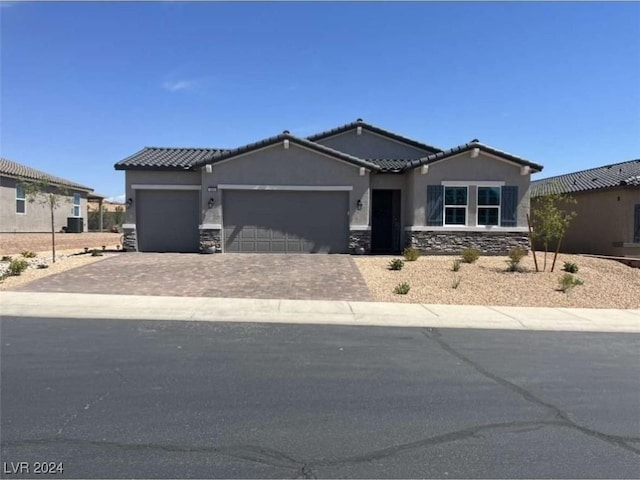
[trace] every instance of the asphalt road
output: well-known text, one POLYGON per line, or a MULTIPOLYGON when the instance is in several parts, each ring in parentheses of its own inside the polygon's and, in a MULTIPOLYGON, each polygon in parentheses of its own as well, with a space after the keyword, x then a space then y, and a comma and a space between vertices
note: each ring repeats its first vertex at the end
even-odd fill
POLYGON ((2 478, 470 478, 639 478, 640 474, 640 335, 395 328, 140 321, 1 319, 1 421, 2 478), (34 474, 35 462, 62 462, 63 473, 49 476, 34 474), (30 474, 10 474, 22 464, 30 474))

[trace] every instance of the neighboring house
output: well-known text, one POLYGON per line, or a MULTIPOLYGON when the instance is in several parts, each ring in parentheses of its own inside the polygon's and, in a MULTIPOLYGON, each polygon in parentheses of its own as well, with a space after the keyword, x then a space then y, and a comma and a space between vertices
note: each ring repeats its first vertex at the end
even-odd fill
POLYGON ((0 158, 0 232, 5 233, 38 232, 51 232, 51 220, 49 208, 36 202, 30 203, 27 198, 24 189, 20 184, 20 180, 29 181, 45 180, 54 188, 61 187, 67 190, 66 200, 54 211, 54 222, 55 230, 59 231, 68 225, 68 218, 77 218, 76 222, 82 223, 83 231, 87 231, 87 197, 91 195, 93 189, 65 179, 35 169, 4 158, 0 158))
POLYGON ((638 159, 548 178, 532 182, 532 211, 543 196, 556 193, 568 194, 576 200, 577 204, 570 204, 566 208, 576 213, 561 244, 561 251, 568 253, 585 253, 615 256, 631 256, 640 257, 640 159, 638 159))
POLYGON ((146 148, 115 164, 116 169, 125 171, 127 207, 124 228, 126 250, 191 252, 214 247, 224 252, 316 252, 339 253, 356 252, 397 253, 409 244, 427 253, 456 253, 465 247, 476 247, 486 253, 502 253, 516 246, 528 247, 526 215, 529 211, 530 174, 542 170, 542 166, 474 141, 445 151, 359 121, 305 138, 295 136, 286 131, 279 135, 234 149, 198 148, 146 148))

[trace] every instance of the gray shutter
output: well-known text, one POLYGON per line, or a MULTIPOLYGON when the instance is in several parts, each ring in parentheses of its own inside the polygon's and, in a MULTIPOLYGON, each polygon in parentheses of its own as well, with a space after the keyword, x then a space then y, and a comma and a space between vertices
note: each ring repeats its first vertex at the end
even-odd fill
POLYGON ((640 243, 640 204, 636 204, 635 206, 634 217, 634 243, 640 243))
POLYGON ((501 226, 506 227, 516 227, 517 225, 518 188, 518 186, 503 186, 501 189, 501 226))
POLYGON ((427 226, 443 226, 443 215, 444 187, 441 185, 427 185, 427 226))

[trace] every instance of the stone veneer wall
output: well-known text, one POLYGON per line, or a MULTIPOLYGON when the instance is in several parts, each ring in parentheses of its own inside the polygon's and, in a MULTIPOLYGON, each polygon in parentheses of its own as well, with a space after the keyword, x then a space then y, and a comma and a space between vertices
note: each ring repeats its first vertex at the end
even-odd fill
POLYGON ((199 237, 200 239, 200 248, 199 246, 201 252, 208 248, 215 247, 216 251, 221 252, 221 230, 217 229, 201 229, 199 237))
POLYGON ((406 244, 417 249, 426 254, 440 254, 444 255, 459 254, 464 248, 474 248, 486 255, 505 255, 513 248, 520 247, 528 251, 530 247, 528 235, 522 232, 500 232, 440 231, 406 231, 406 244))
POLYGON ((136 228, 123 228, 123 251, 129 251, 133 252, 137 251, 137 243, 136 228))
POLYGON ((351 253, 355 253, 355 248, 361 247, 364 249, 364 253, 369 253, 371 245, 371 230, 351 230, 350 232, 349 249, 351 253))

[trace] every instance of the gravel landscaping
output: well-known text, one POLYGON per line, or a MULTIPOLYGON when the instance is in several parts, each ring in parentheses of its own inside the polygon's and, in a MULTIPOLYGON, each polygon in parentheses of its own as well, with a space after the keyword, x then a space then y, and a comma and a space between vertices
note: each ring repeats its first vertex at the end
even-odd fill
MULTIPOLYGON (((473 264, 461 263, 459 272, 452 272, 452 265, 457 256, 423 256, 414 262, 406 261, 402 270, 392 271, 387 268, 391 259, 403 257, 379 256, 360 256, 354 258, 375 301, 412 303, 548 307, 616 308, 640 308, 640 269, 630 267, 615 261, 577 255, 559 255, 554 273, 549 272, 552 255, 548 259, 547 271, 536 273, 532 255, 530 254, 520 262, 524 272, 507 272, 507 257, 482 257, 473 264), (575 276, 584 281, 584 285, 576 286, 567 293, 558 291, 558 279, 565 273, 562 268, 565 261, 576 262, 580 269, 575 276), (407 295, 394 294, 394 287, 406 281, 411 287, 407 295), (457 288, 452 287, 459 280, 457 288)), ((542 265, 539 252, 537 261, 542 265)))
MULTIPOLYGON (((64 250, 77 249, 74 251, 81 251, 86 247, 90 249, 96 248, 100 248, 104 245, 109 249, 115 249, 120 243, 121 234, 117 233, 100 232, 87 232, 85 233, 56 233, 56 249, 61 251, 64 250)), ((0 255, 15 255, 27 250, 45 254, 50 253, 51 249, 51 233, 0 233, 0 255)))

